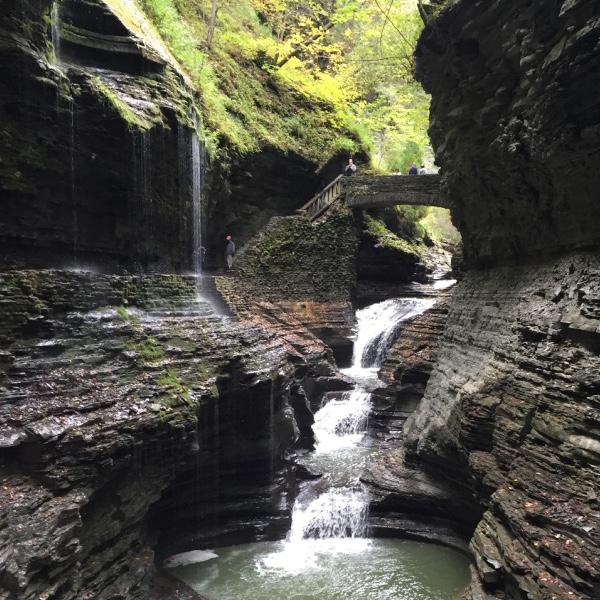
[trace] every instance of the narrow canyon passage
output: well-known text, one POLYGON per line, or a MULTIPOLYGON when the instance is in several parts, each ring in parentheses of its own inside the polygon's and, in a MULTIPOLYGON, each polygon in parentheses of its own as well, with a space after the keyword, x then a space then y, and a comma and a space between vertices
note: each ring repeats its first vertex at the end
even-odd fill
POLYGON ((322 407, 316 412, 313 430, 317 441, 314 451, 301 453, 297 461, 305 467, 315 480, 304 483, 294 503, 290 529, 285 540, 189 552, 166 559, 165 565, 190 564, 173 568, 172 572, 199 592, 223 600, 264 598, 268 599, 301 598, 308 600, 330 600, 336 598, 358 597, 368 600, 451 600, 469 581, 469 558, 455 550, 422 542, 373 538, 370 534, 368 515, 369 493, 359 480, 365 465, 379 452, 377 442, 367 436, 367 423, 371 409, 370 390, 378 384, 377 372, 404 321, 424 312, 434 304, 434 299, 395 299, 357 310, 357 327, 353 365, 343 372, 354 380, 354 390, 325 394, 321 401, 322 407))
POLYGON ((195 593, 161 570, 166 558, 196 550, 218 553, 197 566, 199 579, 215 582, 223 564, 223 599, 270 577, 273 598, 299 595, 295 578, 312 571, 315 597, 328 587, 336 597, 419 598, 418 594, 458 594, 461 600, 598 600, 600 583, 600 314, 600 2, 593 0, 404 0, 391 3, 384 29, 377 2, 114 0, 2 0, 0 18, 0 600, 189 600, 195 593), (359 169, 314 222, 300 208, 337 179, 350 159, 359 169), (426 591, 417 561, 434 565, 433 580, 469 569, 468 582, 426 591), (443 300, 416 316, 440 270, 459 282, 443 300), (355 310, 368 306, 379 315, 364 326, 376 342, 354 339, 355 310), (408 318, 392 348, 382 353, 395 318, 408 318), (238 248, 230 271, 224 256, 227 236, 238 248), (426 165, 430 179, 406 174, 412 162, 426 165), (394 206, 400 186, 409 194, 408 205, 394 206), (353 344, 368 361, 351 366, 353 344), (381 362, 379 382, 362 374, 381 362), (293 19, 280 29, 282 4, 293 19))

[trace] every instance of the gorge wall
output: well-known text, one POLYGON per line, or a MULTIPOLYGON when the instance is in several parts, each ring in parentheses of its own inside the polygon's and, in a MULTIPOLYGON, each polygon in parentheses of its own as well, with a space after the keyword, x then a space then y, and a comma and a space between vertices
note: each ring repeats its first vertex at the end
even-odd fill
POLYGON ((306 330, 278 335, 261 324, 218 318, 197 298, 196 279, 180 274, 196 267, 199 238, 209 229, 216 248, 204 258, 219 266, 222 246, 219 236, 233 219, 241 219, 250 233, 265 222, 262 210, 282 196, 290 203, 282 212, 302 204, 308 191, 289 178, 290 170, 311 189, 317 178, 312 161, 267 150, 233 170, 229 182, 216 168, 210 177, 203 165, 203 144, 198 135, 198 99, 175 61, 132 2, 89 0, 61 3, 8 0, 2 3, 0 33, 0 185, 3 214, 0 225, 0 594, 2 600, 44 598, 65 600, 173 597, 172 585, 156 586, 156 567, 168 553, 196 548, 199 543, 229 543, 280 537, 288 522, 295 473, 283 455, 298 435, 291 405, 301 408, 307 401, 303 386, 316 389, 334 370, 324 345, 306 330), (270 190, 263 195, 250 185, 231 203, 231 186, 265 176, 270 190), (199 223, 198 202, 205 220, 199 223))
POLYGON ((600 545, 600 402, 597 372, 600 364, 600 315, 598 311, 598 182, 600 163, 600 8, 595 2, 539 0, 450 3, 430 19, 417 47, 418 77, 432 96, 431 135, 445 190, 453 203, 452 216, 462 235, 470 269, 456 289, 450 305, 447 326, 423 401, 405 427, 405 449, 370 479, 384 503, 404 511, 411 496, 421 498, 420 508, 432 516, 453 515, 475 531, 470 545, 476 559, 475 579, 466 597, 528 599, 598 598, 600 545))
POLYGON ((292 152, 286 154, 265 145, 262 152, 207 167, 201 129, 202 100, 150 22, 133 1, 83 0, 72 2, 5 0, 2 5, 3 19, 0 28, 0 121, 2 132, 2 157, 0 175, 4 216, 0 225, 1 265, 8 268, 92 268, 114 271, 186 272, 194 266, 193 245, 205 245, 204 264, 222 268, 222 241, 228 232, 241 241, 248 239, 276 213, 290 213, 309 198, 319 181, 315 163, 292 152))
MULTIPOLYGON (((1 275, 0 382, 0 599, 54 598, 64 600, 154 598, 156 565, 171 553, 204 547, 279 538, 288 527, 296 475, 285 453, 299 435, 292 405, 300 415, 311 389, 318 389, 333 371, 322 343, 306 332, 302 344, 300 331, 292 340, 258 323, 239 323, 213 316, 209 307, 197 301, 194 278, 173 275, 123 276, 48 270, 7 272, 1 275)), ((172 598, 170 587, 160 598, 172 598)))

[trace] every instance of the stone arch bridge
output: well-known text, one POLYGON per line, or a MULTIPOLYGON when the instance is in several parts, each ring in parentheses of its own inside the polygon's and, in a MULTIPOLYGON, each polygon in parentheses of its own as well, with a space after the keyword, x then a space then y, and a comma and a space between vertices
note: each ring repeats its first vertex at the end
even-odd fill
POLYGON ((450 208, 450 202, 440 188, 440 175, 383 176, 368 176, 345 177, 340 175, 323 190, 303 206, 300 210, 312 220, 316 219, 328 210, 332 203, 339 199, 351 208, 371 208, 383 206, 406 205, 420 205, 450 208))

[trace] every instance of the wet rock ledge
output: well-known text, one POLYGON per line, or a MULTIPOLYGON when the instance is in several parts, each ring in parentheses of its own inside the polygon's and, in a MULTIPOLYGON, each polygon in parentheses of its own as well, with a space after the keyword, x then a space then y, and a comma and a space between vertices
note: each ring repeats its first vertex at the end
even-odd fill
MULTIPOLYGON (((125 277, 58 271, 17 271, 0 275, 0 386, 0 599, 53 598, 62 600, 148 598, 155 562, 173 552, 193 549, 201 540, 188 533, 191 514, 205 541, 235 543, 279 535, 289 518, 288 492, 294 482, 283 454, 296 434, 294 417, 288 403, 292 386, 300 394, 302 380, 310 376, 311 366, 299 352, 260 325, 213 317, 197 302, 193 278, 173 276, 125 277), (220 521, 230 527, 213 528, 220 521)), ((323 347, 314 341, 313 349, 323 357, 323 347)))

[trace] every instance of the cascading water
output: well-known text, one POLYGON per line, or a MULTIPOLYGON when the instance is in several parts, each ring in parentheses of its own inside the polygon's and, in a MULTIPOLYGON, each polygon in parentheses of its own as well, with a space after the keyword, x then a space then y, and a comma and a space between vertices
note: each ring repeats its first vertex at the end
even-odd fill
POLYGON ((153 202, 152 179, 152 151, 150 133, 140 132, 133 134, 133 157, 134 167, 135 201, 132 205, 132 221, 137 224, 136 254, 142 262, 148 258, 153 247, 154 232, 153 227, 153 202))
POLYGON ((72 234, 73 258, 76 267, 78 260, 79 230, 79 223, 76 190, 76 169, 75 164, 76 142, 75 102, 73 97, 69 96, 69 133, 70 139, 69 143, 70 161, 70 181, 71 193, 72 215, 72 234))
POLYGON ((61 52, 60 29, 61 23, 59 2, 53 2, 51 10, 51 40, 54 50, 55 59, 57 64, 60 64, 61 60, 61 52))
MULTIPOLYGON (((193 124, 193 128, 180 125, 178 131, 178 163, 179 179, 184 187, 181 194, 182 202, 181 209, 183 214, 187 213, 186 203, 190 202, 192 209, 191 247, 191 261, 193 273, 195 277, 197 291, 199 298, 203 297, 203 264, 205 249, 203 244, 204 232, 203 206, 204 202, 205 149, 203 140, 200 135, 201 128, 196 114, 191 114, 190 119, 193 124)), ((187 232, 183 234, 184 239, 189 239, 187 232)))
POLYGON ((291 545, 303 539, 360 538, 366 533, 367 505, 365 495, 345 488, 334 488, 320 495, 319 497, 305 506, 299 506, 295 509, 289 539, 291 545))
POLYGON ((366 430, 370 403, 370 395, 368 388, 373 382, 375 367, 379 367, 396 336, 403 321, 423 312, 436 301, 429 299, 405 299, 401 300, 390 300, 367 307, 356 314, 357 326, 352 366, 345 372, 356 380, 357 388, 331 399, 316 413, 313 428, 317 443, 313 455, 306 460, 308 464, 324 473, 324 479, 335 487, 309 500, 309 489, 297 499, 293 514, 292 527, 288 542, 292 544, 303 538, 339 538, 364 536, 369 498, 358 483, 368 449, 363 452, 360 446, 366 430))
POLYGON ((402 322, 422 313, 436 302, 432 299, 391 299, 365 308, 356 312, 357 326, 357 334, 354 346, 353 364, 350 370, 350 374, 355 373, 362 368, 375 367, 381 366, 387 352, 397 336, 402 322))
POLYGON ((313 429, 317 442, 314 452, 301 459, 304 464, 324 473, 319 481, 307 484, 297 499, 293 511, 291 529, 285 542, 271 543, 265 542, 216 550, 218 561, 207 555, 206 561, 176 570, 178 576, 197 590, 225 600, 252 600, 258 595, 266 600, 293 598, 305 600, 329 600, 355 597, 364 600, 448 600, 456 595, 469 579, 468 560, 457 552, 428 544, 398 540, 378 540, 368 538, 367 522, 369 497, 358 481, 367 459, 373 452, 364 441, 370 404, 368 388, 376 382, 374 375, 396 335, 401 322, 424 311, 432 305, 433 300, 390 300, 357 312, 357 332, 353 366, 344 372, 357 380, 356 390, 332 396, 316 414, 313 429))
POLYGON ((202 267, 204 249, 203 244, 203 206, 204 150, 203 143, 198 134, 198 127, 195 123, 195 129, 191 136, 191 188, 193 211, 193 264, 194 274, 196 278, 198 291, 201 289, 202 267))

